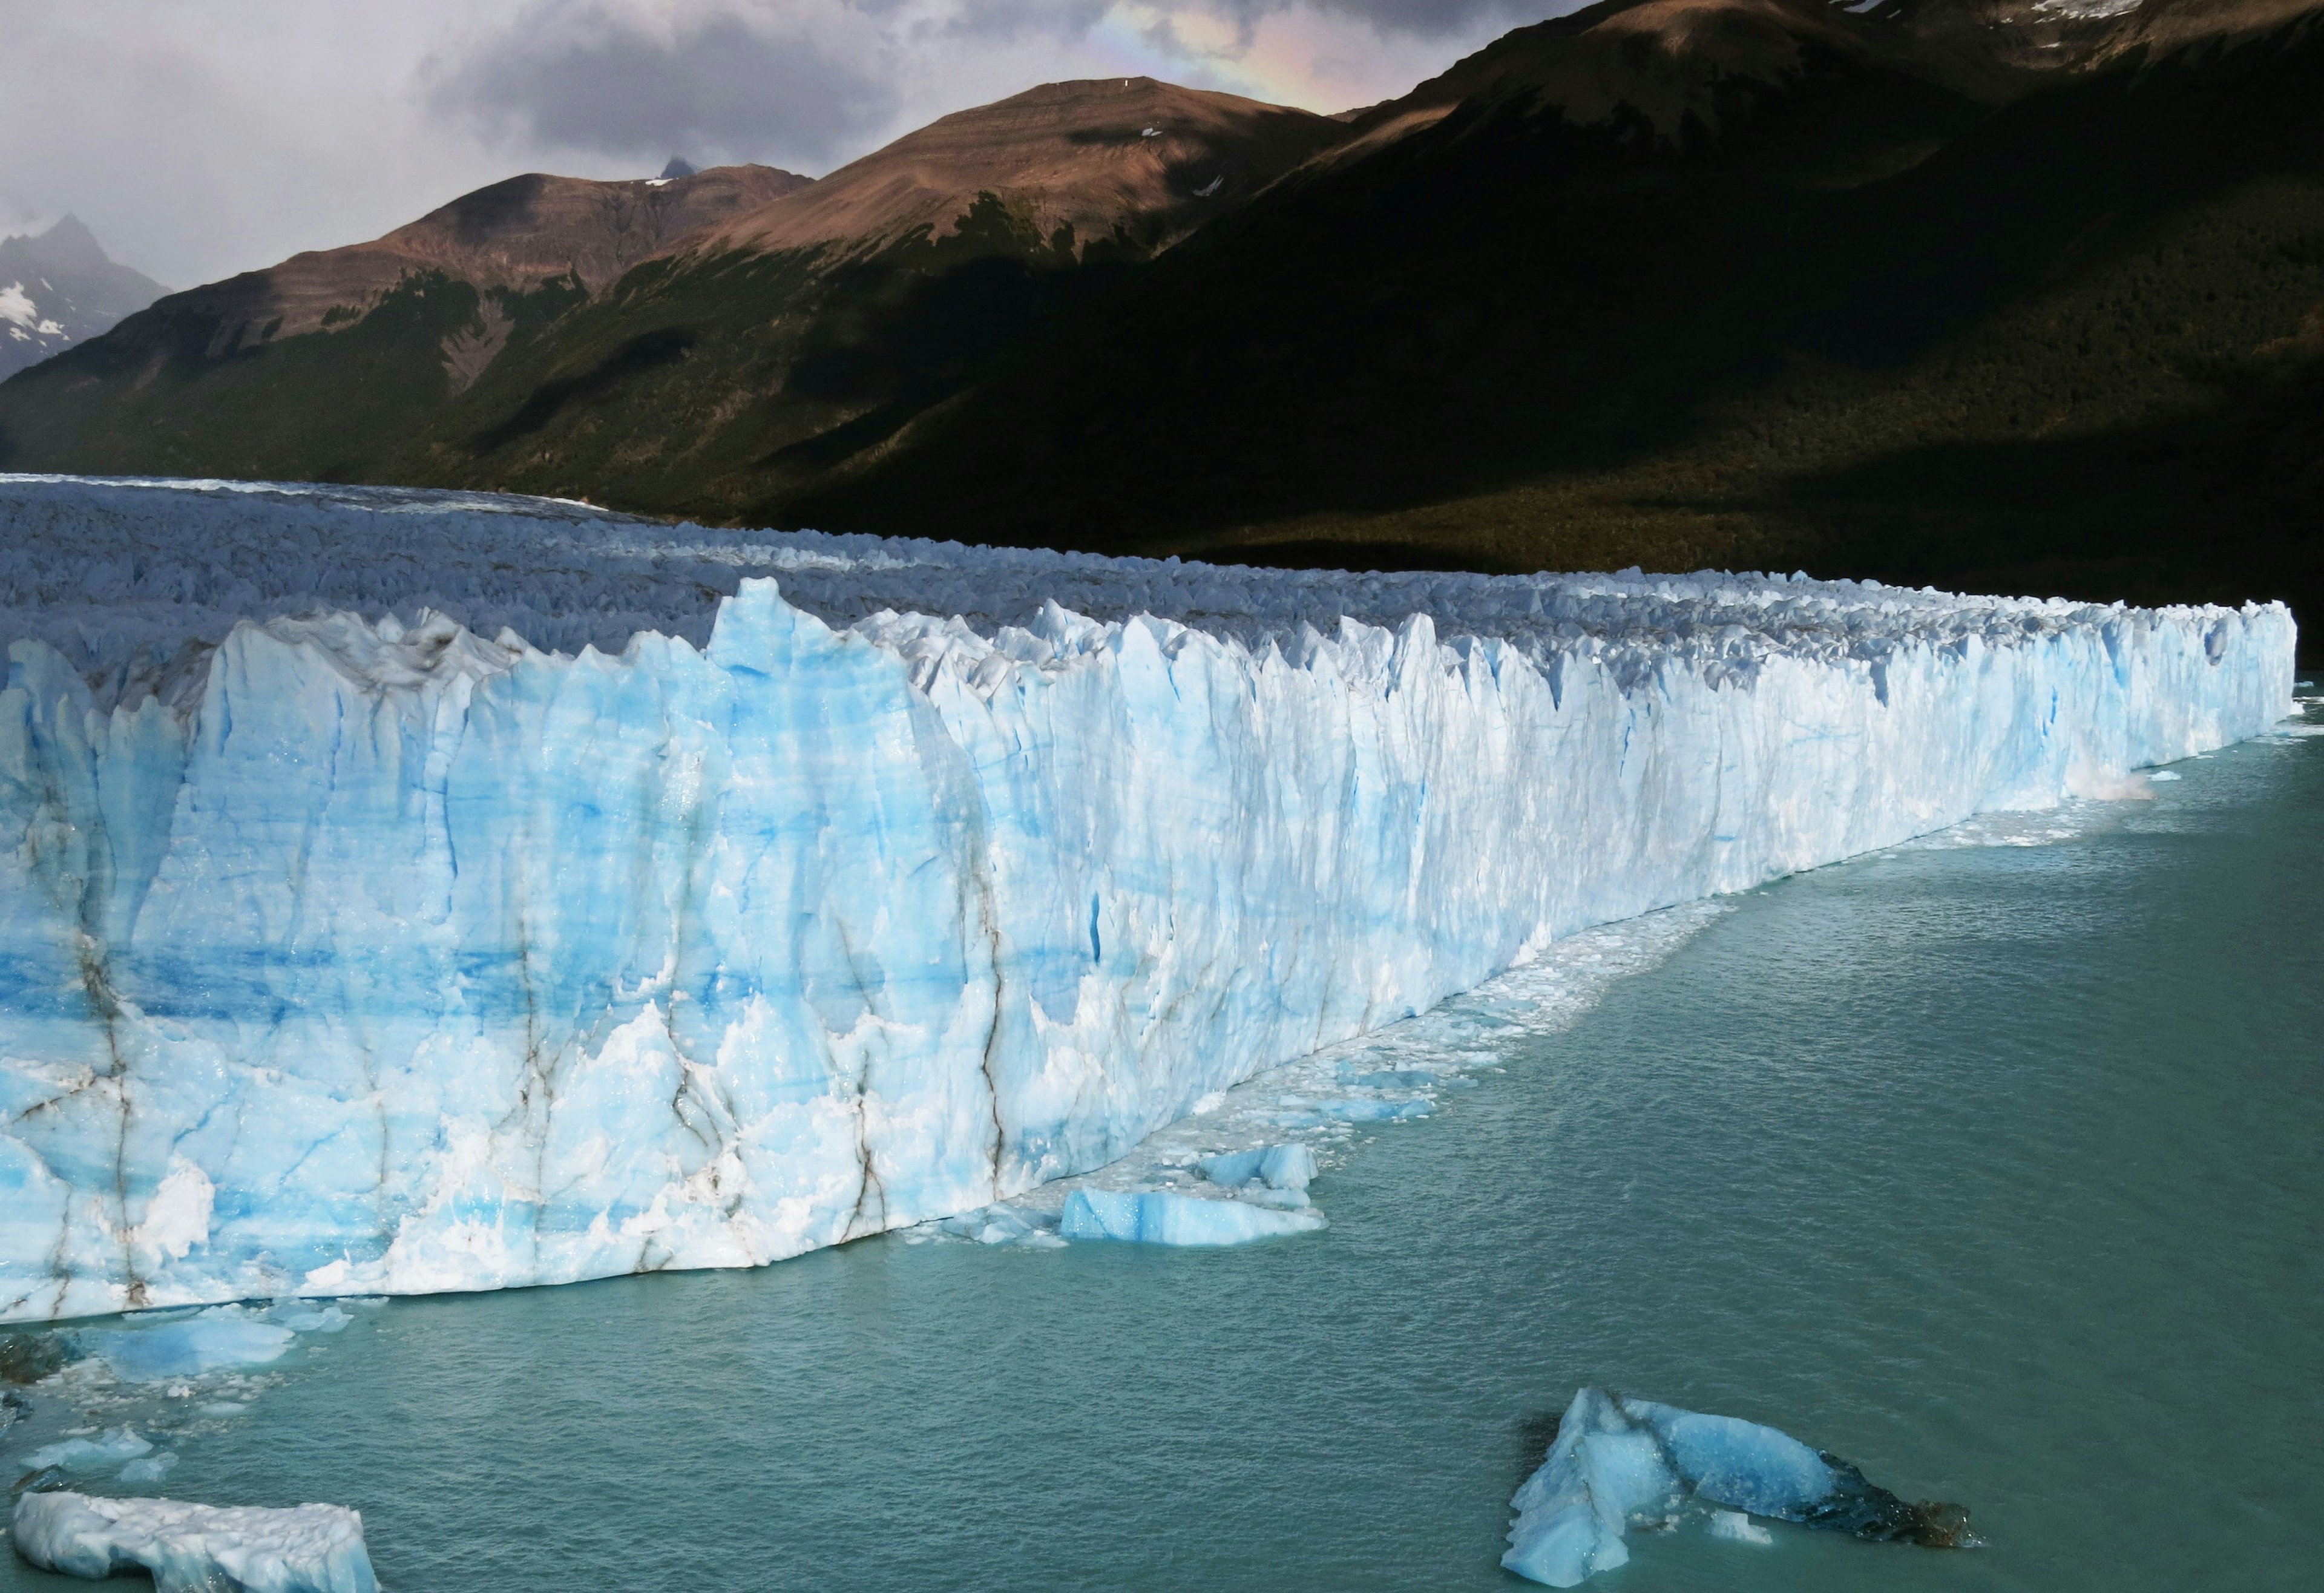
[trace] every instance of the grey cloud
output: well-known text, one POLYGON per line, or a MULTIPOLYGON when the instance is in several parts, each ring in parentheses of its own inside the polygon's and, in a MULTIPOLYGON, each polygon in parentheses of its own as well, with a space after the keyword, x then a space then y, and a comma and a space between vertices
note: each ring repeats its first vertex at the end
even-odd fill
POLYGON ((463 60, 433 65, 431 97, 438 108, 472 117, 501 135, 535 143, 654 161, 677 152, 704 161, 724 158, 820 165, 896 114, 899 96, 880 63, 844 60, 805 32, 723 12, 698 18, 665 35, 589 5, 558 4, 534 7, 463 60))
POLYGON ((1512 28, 1576 9, 1587 0, 1216 0, 1215 10, 1248 23, 1292 9, 1299 3, 1323 15, 1346 17, 1367 24, 1379 33, 1430 38, 1469 32, 1486 23, 1512 28))
POLYGON ((941 31, 948 36, 1010 44, 1027 37, 1071 41, 1084 37, 1110 11, 1112 0, 963 0, 956 12, 945 22, 941 31))
MULTIPOLYGON (((1303 8, 1325 17, 1347 18, 1367 25, 1377 33, 1426 38, 1471 32, 1483 24, 1515 26, 1575 9, 1586 0, 1152 0, 1161 15, 1141 31, 1150 44, 1160 49, 1180 49, 1175 18, 1199 12, 1236 23, 1247 45, 1259 21, 1303 8)), ((963 0, 942 31, 952 35, 1010 42, 1028 36, 1070 40, 1084 37, 1114 7, 1112 0, 963 0)), ((865 0, 868 7, 886 0, 865 0)))

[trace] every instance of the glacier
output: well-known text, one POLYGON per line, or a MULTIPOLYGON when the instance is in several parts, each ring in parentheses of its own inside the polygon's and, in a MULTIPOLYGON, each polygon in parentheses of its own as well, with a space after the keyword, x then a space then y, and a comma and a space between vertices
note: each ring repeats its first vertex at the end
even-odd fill
POLYGON ((1767 1547, 1773 1537, 1748 1519, 1753 1514, 1867 1539, 1938 1547, 1972 1546, 1967 1514, 1957 1506, 1908 1502, 1867 1481, 1857 1468, 1771 1426, 1583 1388, 1563 1412, 1542 1466, 1517 1489, 1504 1567, 1528 1580, 1566 1588, 1628 1561, 1625 1531, 1634 1520, 1674 1526, 1688 1497, 1713 1506, 1704 1530, 1723 1540, 1767 1547))
POLYGON ((2281 605, 2139 610, 1773 576, 1285 573, 876 539, 666 526, 537 499, 369 489, 0 477, 0 1321, 253 1299, 486 1289, 671 1267, 748 1266, 995 1202, 1114 1160, 1227 1085, 1421 1012, 1587 927, 1760 883, 1993 812, 2144 791, 2131 773, 2260 733, 2292 709, 2294 625, 2281 605))

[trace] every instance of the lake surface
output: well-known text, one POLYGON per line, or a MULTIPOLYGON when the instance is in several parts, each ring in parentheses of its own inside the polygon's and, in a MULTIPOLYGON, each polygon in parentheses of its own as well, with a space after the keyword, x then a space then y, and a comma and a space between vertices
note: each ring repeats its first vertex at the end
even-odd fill
MULTIPOLYGON (((1967 1553, 1870 1545, 1776 1525, 1772 1548, 1633 1531, 1631 1564, 1588 1585, 1610 1589, 2206 1589, 2316 1587, 2324 1511, 2324 738, 2279 738, 2185 763, 2154 800, 2000 824, 1800 876, 1742 898, 1562 1030, 1508 1023, 1487 991, 1428 1021, 1501 1063, 1423 1120, 1362 1129, 1333 1153, 1314 1190, 1328 1231, 1239 1249, 1194 1252, 1088 1243, 1048 1250, 884 1237, 749 1273, 664 1275, 539 1291, 392 1302, 302 1347, 254 1386, 246 1415, 190 1425, 164 1493, 227 1504, 328 1500, 361 1508, 383 1581, 401 1593, 636 1589, 1382 1589, 1516 1588, 1498 1567, 1512 1490, 1538 1460, 1541 1423, 1585 1383, 1777 1424, 1907 1496, 1965 1503, 1987 1546, 1967 1553)), ((7 1560, 0 1588, 78 1588, 7 1560)))

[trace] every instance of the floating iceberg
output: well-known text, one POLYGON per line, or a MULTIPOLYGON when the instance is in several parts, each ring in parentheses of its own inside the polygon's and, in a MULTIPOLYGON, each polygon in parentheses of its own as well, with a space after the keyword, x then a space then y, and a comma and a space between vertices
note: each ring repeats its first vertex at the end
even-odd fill
POLYGON ((1771 1427, 1582 1388, 1564 1412, 1545 1462, 1517 1490, 1511 1506, 1518 1514, 1502 1564, 1527 1579, 1563 1588, 1628 1561, 1624 1532, 1634 1520, 1669 1521, 1690 1497, 1727 1509, 1714 1512, 1707 1526, 1712 1536, 1765 1544, 1773 1539, 1747 1518, 1751 1514, 1871 1539, 1950 1547, 1969 1542, 1966 1514, 1950 1505, 1911 1504, 1868 1482, 1856 1468, 1771 1427))
POLYGON ((101 1469, 151 1454, 154 1444, 126 1426, 93 1436, 78 1436, 63 1439, 35 1450, 22 1458, 21 1466, 27 1472, 36 1473, 52 1468, 76 1471, 101 1469))
POLYGON ((1281 1209, 1229 1198, 1209 1198, 1160 1191, 1134 1192, 1084 1188, 1073 1190, 1065 1204, 1059 1232, 1067 1240, 1101 1239, 1192 1247, 1226 1246, 1316 1230, 1327 1226, 1326 1220, 1312 1208, 1281 1209))
POLYGON ((165 1500, 99 1498, 69 1492, 25 1493, 15 1502, 11 1528, 18 1553, 37 1568, 96 1580, 141 1568, 152 1573, 157 1593, 377 1593, 357 1512, 323 1504, 278 1509, 217 1507, 165 1500))
POLYGON ((175 1452, 166 1450, 129 1461, 118 1473, 118 1479, 123 1483, 136 1486, 145 1486, 161 1481, 177 1464, 180 1458, 175 1452))
MULTIPOLYGON (((189 1319, 154 1325, 87 1331, 78 1335, 80 1348, 101 1359, 116 1377, 132 1383, 156 1383, 200 1377, 215 1371, 269 1364, 282 1356, 296 1340, 292 1328, 249 1317, 239 1307, 228 1306, 206 1311, 189 1319)), ((319 1313, 315 1313, 318 1328, 326 1324, 319 1313)))
POLYGON ((1707 1534, 1722 1540, 1766 1547, 1774 1545, 1773 1533, 1752 1522, 1745 1513, 1721 1510, 1712 1512, 1705 1526, 1707 1534))
MULTIPOLYGON (((669 1267, 742 1266, 988 1205, 1108 1163, 1236 1082, 1425 1010, 1577 931, 1886 845, 1980 813, 2120 789, 2126 774, 2261 732, 2289 709, 2294 626, 2281 606, 2142 611, 1758 577, 1350 576, 630 523, 573 506, 480 495, 0 478, 0 635, 13 638, 0 708, 0 1321, 243 1299, 492 1288, 669 1267)), ((1371 1097, 1327 1109, 1335 1121, 1422 1113, 1427 1100, 1371 1097)))
POLYGON ((1222 1186, 1231 1187, 1258 1182, 1273 1190, 1304 1193, 1317 1174, 1313 1150, 1305 1144, 1292 1142, 1203 1157, 1194 1164, 1204 1178, 1222 1186))

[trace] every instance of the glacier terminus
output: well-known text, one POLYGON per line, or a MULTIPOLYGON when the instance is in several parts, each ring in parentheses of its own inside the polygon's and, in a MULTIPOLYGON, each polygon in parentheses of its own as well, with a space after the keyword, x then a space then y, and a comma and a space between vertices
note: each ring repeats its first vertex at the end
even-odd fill
POLYGON ((976 1208, 1103 1164, 1252 1073, 1423 1011, 1588 926, 1757 884, 1997 810, 2134 793, 2133 773, 2257 734, 2292 709, 2294 624, 2281 605, 2143 610, 1757 576, 1338 575, 637 523, 573 505, 488 495, 0 477, 0 1321, 264 1298, 484 1289, 677 1267, 742 1266, 976 1208))

